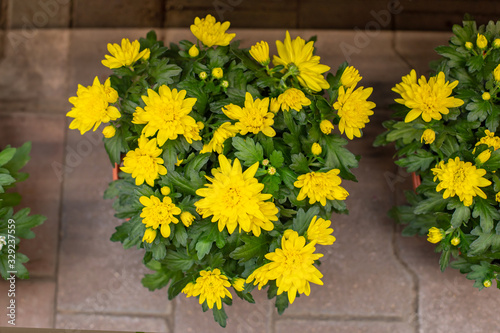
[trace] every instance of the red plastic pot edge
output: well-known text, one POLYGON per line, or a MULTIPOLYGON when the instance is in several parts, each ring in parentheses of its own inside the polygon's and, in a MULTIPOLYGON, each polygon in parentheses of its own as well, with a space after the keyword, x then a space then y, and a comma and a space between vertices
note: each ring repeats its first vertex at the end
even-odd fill
POLYGON ((416 190, 421 183, 421 177, 414 172, 411 173, 413 186, 414 191, 416 191, 416 190))

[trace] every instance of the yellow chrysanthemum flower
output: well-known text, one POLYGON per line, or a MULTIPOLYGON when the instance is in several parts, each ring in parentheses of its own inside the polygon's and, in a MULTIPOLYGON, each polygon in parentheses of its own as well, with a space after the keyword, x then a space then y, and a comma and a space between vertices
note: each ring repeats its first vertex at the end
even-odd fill
POLYGON ((471 162, 462 162, 458 156, 454 159, 449 159, 446 164, 442 161, 431 170, 435 176, 434 181, 439 180, 439 183, 436 188, 436 192, 440 192, 444 188, 443 199, 457 195, 465 206, 471 206, 474 196, 478 195, 486 200, 486 194, 479 188, 482 187, 489 186, 492 182, 482 177, 486 174, 486 170, 482 169, 477 169, 471 162))
POLYGON ((485 130, 485 136, 480 139, 476 144, 476 146, 480 145, 481 144, 485 144, 489 146, 494 148, 494 150, 496 150, 500 148, 500 137, 495 136, 495 133, 488 130, 485 130))
POLYGON ((196 283, 190 282, 180 291, 185 294, 187 298, 193 296, 193 292, 195 284, 196 283))
POLYGON ((314 91, 318 91, 329 88, 329 84, 322 74, 329 71, 330 67, 319 63, 321 57, 313 55, 314 47, 314 42, 311 41, 306 44, 305 40, 299 37, 292 41, 289 33, 287 30, 284 42, 276 41, 278 56, 274 55, 273 62, 274 66, 283 65, 286 70, 298 71, 297 72, 296 76, 301 85, 306 87, 314 91))
POLYGON ((454 88, 459 84, 458 80, 451 83, 445 81, 445 75, 442 71, 436 76, 430 78, 428 83, 424 75, 419 79, 417 84, 416 73, 413 69, 409 75, 403 77, 403 82, 395 86, 392 90, 400 94, 402 99, 395 99, 396 102, 404 105, 411 109, 405 118, 405 122, 410 122, 421 116, 424 121, 429 122, 433 119, 439 120, 442 119, 442 114, 449 114, 449 108, 461 106, 465 103, 458 98, 450 97, 454 88))
POLYGON ((497 194, 496 192, 495 199, 498 203, 499 201, 500 203, 500 192, 498 192, 497 194))
POLYGON ((346 91, 342 85, 339 89, 339 96, 333 106, 338 112, 338 116, 340 117, 339 128, 340 132, 345 134, 349 139, 353 139, 353 137, 361 137, 361 133, 360 129, 364 128, 365 124, 369 122, 369 116, 375 114, 371 109, 375 107, 375 103, 366 100, 371 94, 374 88, 366 88, 360 87, 354 91, 355 86, 350 87, 346 91))
POLYGON ((237 105, 230 104, 222 108, 225 115, 234 120, 239 120, 235 125, 241 135, 245 135, 250 132, 250 133, 257 134, 261 132, 267 136, 272 137, 276 135, 275 130, 271 127, 274 123, 274 113, 269 112, 269 98, 259 99, 254 100, 250 93, 246 91, 245 100, 245 104, 243 108, 237 105))
POLYGON ((497 83, 500 82, 500 63, 494 70, 493 72, 494 78, 497 83))
POLYGON ((181 213, 180 217, 183 224, 187 227, 191 226, 194 220, 195 220, 195 216, 189 212, 187 211, 185 211, 181 213))
POLYGON ((65 116, 75 118, 69 125, 69 129, 78 129, 82 135, 93 127, 93 132, 103 123, 118 119, 121 115, 117 108, 113 106, 109 106, 110 103, 115 103, 118 99, 118 92, 110 86, 110 79, 108 78, 102 86, 96 76, 93 82, 92 86, 85 87, 78 84, 77 96, 70 97, 68 101, 75 106, 65 116))
POLYGON ((310 99, 305 96, 304 92, 298 89, 294 88, 290 88, 278 96, 278 102, 280 106, 283 111, 295 110, 298 111, 302 110, 302 107, 310 105, 311 103, 310 99))
POLYGON ((478 33, 477 37, 476 44, 480 49, 485 49, 487 46, 488 42, 485 36, 481 34, 478 33))
POLYGON ((220 125, 214 132, 213 137, 208 144, 205 144, 200 152, 201 154, 210 152, 217 152, 218 154, 222 154, 224 147, 224 143, 226 139, 236 136, 238 134, 239 130, 236 126, 232 125, 229 121, 220 125))
POLYGON ((193 25, 190 26, 190 29, 194 36, 203 43, 206 47, 211 47, 215 45, 221 46, 225 46, 229 44, 231 40, 235 37, 235 34, 227 34, 226 31, 230 26, 230 22, 227 21, 221 24, 220 22, 216 22, 216 19, 212 15, 208 14, 205 18, 200 19, 199 17, 196 17, 193 25))
POLYGON ((320 128, 321 132, 325 134, 325 135, 329 135, 332 131, 334 129, 334 125, 331 122, 331 121, 324 119, 326 120, 322 120, 320 124, 320 128))
POLYGON ((317 218, 317 216, 314 216, 310 223, 306 233, 307 240, 311 242, 315 242, 321 245, 331 245, 335 242, 336 238, 332 234, 334 230, 330 228, 331 222, 330 220, 326 220, 322 218, 317 218))
POLYGON ((326 204, 326 200, 345 200, 349 194, 345 189, 340 186, 341 182, 341 178, 337 175, 340 173, 340 169, 333 169, 327 172, 312 172, 298 176, 297 181, 294 182, 294 186, 301 189, 297 198, 298 201, 303 200, 307 195, 310 204, 314 204, 316 202, 320 202, 324 207, 326 204))
POLYGON ((349 88, 353 86, 355 87, 356 85, 362 78, 359 74, 358 70, 352 66, 348 66, 344 71, 342 75, 340 80, 342 85, 346 87, 347 88, 349 88))
POLYGON ((281 105, 278 101, 278 99, 273 97, 270 101, 270 111, 276 114, 280 110, 281 106, 281 105))
POLYGON ((167 169, 163 166, 164 160, 158 156, 162 155, 162 150, 157 147, 156 138, 149 140, 143 136, 141 136, 138 141, 139 147, 134 150, 129 150, 123 160, 124 167, 119 168, 123 171, 131 174, 134 179, 137 186, 142 185, 145 180, 147 184, 153 187, 154 185, 154 181, 159 178, 160 175, 164 175, 167 173, 167 169))
POLYGON ((427 240, 430 242, 435 244, 436 243, 440 242, 444 237, 443 232, 442 230, 435 227, 431 227, 429 230, 427 237, 428 236, 427 240))
POLYGON ((145 241, 148 243, 152 243, 156 237, 157 233, 157 230, 151 228, 147 228, 142 239, 143 243, 145 241))
POLYGON ((178 224, 179 220, 173 215, 177 215, 181 214, 181 209, 176 206, 172 201, 170 197, 165 196, 162 201, 156 196, 153 195, 149 198, 145 196, 141 196, 139 200, 144 207, 140 215, 143 219, 142 221, 148 228, 157 229, 160 227, 160 231, 163 237, 168 238, 171 232, 170 223, 178 224))
POLYGON ((215 269, 213 270, 204 270, 200 272, 200 277, 198 277, 191 290, 188 289, 187 292, 191 292, 191 296, 200 296, 199 300, 199 304, 202 304, 206 301, 209 308, 212 309, 215 303, 218 309, 222 309, 222 304, 221 300, 227 296, 232 299, 232 295, 227 288, 231 287, 231 284, 226 276, 221 273, 220 269, 215 269))
POLYGON ((482 164, 488 161, 491 156, 491 151, 488 149, 486 149, 477 156, 475 160, 476 160, 476 163, 478 163, 482 164))
POLYGON ((146 105, 144 108, 137 107, 133 115, 134 117, 132 123, 137 124, 147 124, 141 133, 147 137, 153 137, 157 132, 158 144, 160 147, 168 140, 173 140, 177 139, 178 135, 184 135, 186 138, 195 139, 196 135, 193 135, 192 131, 199 131, 199 128, 194 118, 189 115, 197 99, 195 98, 186 98, 186 90, 177 91, 177 89, 171 89, 165 85, 161 85, 158 93, 151 89, 148 89, 148 96, 141 96, 146 105))
POLYGON ((315 252, 315 241, 306 245, 306 240, 303 236, 299 236, 297 232, 287 230, 281 241, 281 248, 277 248, 274 252, 266 254, 265 258, 272 262, 256 269, 246 280, 247 283, 254 281, 254 285, 259 283, 259 288, 269 280, 276 280, 276 284, 278 288, 277 295, 287 292, 289 301, 292 305, 296 297, 297 292, 308 296, 310 293, 310 283, 314 283, 320 285, 324 283, 320 280, 323 276, 319 270, 314 266, 314 262, 324 255, 315 252))
POLYGON ((423 133, 421 137, 420 142, 425 142, 425 144, 430 144, 434 142, 435 138, 435 131, 434 131, 431 129, 426 129, 423 133))
POLYGON ((245 286, 244 287, 245 281, 245 279, 241 278, 235 278, 232 282, 232 284, 233 288, 237 291, 243 291, 245 286))
POLYGON ((263 66, 267 66, 270 62, 269 51, 269 46, 267 42, 263 41, 257 43, 251 47, 249 52, 252 57, 263 66))
POLYGON ((106 60, 102 60, 102 64, 110 69, 119 68, 124 66, 128 66, 132 65, 136 62, 141 59, 149 60, 150 54, 150 50, 147 48, 140 52, 139 51, 140 47, 140 43, 136 40, 131 43, 128 38, 123 38, 121 42, 121 46, 115 43, 115 44, 108 43, 107 48, 111 55, 105 55, 106 60))
POLYGON ((213 178, 207 177, 211 184, 207 184, 202 188, 197 190, 196 194, 202 197, 195 205, 200 215, 204 218, 212 216, 212 222, 218 222, 218 228, 221 232, 226 226, 229 233, 232 234, 237 227, 245 232, 251 232, 258 237, 263 229, 267 231, 273 230, 274 226, 272 222, 278 220, 277 216, 278 210, 273 202, 265 202, 265 200, 271 199, 272 195, 261 193, 264 187, 254 176, 258 169, 260 163, 256 162, 243 173, 240 162, 236 157, 232 166, 228 160, 224 155, 219 155, 220 170, 212 170, 213 178))

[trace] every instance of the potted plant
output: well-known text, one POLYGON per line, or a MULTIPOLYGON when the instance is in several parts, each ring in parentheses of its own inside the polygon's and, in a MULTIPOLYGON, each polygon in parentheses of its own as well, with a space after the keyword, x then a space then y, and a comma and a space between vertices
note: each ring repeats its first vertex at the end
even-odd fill
POLYGON ((29 215, 30 209, 24 208, 14 213, 14 207, 18 206, 21 200, 21 196, 17 193, 12 191, 6 192, 6 190, 14 188, 17 183, 26 180, 29 174, 18 171, 29 161, 29 155, 31 148, 31 143, 27 142, 19 148, 15 148, 8 146, 0 152, 0 274, 3 279, 9 279, 15 276, 22 279, 29 278, 29 273, 24 264, 29 260, 27 256, 18 252, 19 244, 21 239, 30 239, 35 237, 34 233, 31 229, 43 223, 47 218, 40 215, 29 215))
POLYGON ((478 28, 473 20, 464 20, 463 26, 455 25, 449 45, 436 47, 436 52, 443 57, 434 66, 435 75, 428 79, 423 76, 419 78, 414 70, 391 90, 399 94, 393 120, 383 123, 387 131, 379 136, 375 142, 375 146, 396 143, 396 164, 414 173, 416 189, 405 193, 409 205, 394 207, 389 214, 397 221, 407 225, 403 232, 406 236, 427 234, 429 242, 437 244, 436 251, 441 253, 440 266, 442 271, 450 264, 475 281, 474 286, 480 289, 491 286, 494 280, 500 288, 499 276, 500 268, 500 216, 498 208, 500 200, 500 180, 496 171, 500 166, 500 138, 497 134, 500 117, 500 23, 491 22, 478 28))
POLYGON ((275 298, 280 313, 301 294, 310 295, 310 283, 321 284, 322 275, 316 266, 322 255, 316 250, 316 245, 330 245, 335 241, 330 219, 332 213, 348 213, 344 201, 349 194, 342 186, 344 180, 356 180, 350 169, 358 166, 358 158, 345 148, 347 141, 339 134, 344 134, 350 139, 360 137, 375 104, 367 100, 373 89, 358 86, 361 77, 355 68, 342 64, 334 74, 323 75, 330 70, 314 52, 314 39, 306 41, 300 37, 292 39, 287 31, 284 40, 276 42, 278 52, 271 61, 268 42, 262 41, 247 49, 241 48, 233 33, 227 33, 229 22, 220 23, 209 15, 196 19, 191 27, 195 42, 185 40, 165 46, 153 32, 138 41, 122 40, 122 44, 108 44, 109 54, 102 63, 114 71, 102 84, 97 77, 91 87, 79 86, 77 96, 69 98, 74 108, 66 115, 75 119, 69 127, 83 133, 104 123, 104 143, 112 165, 119 165, 119 174, 106 191, 105 198, 117 198, 114 203, 117 218, 126 219, 110 240, 122 242, 125 248, 135 247, 144 249, 144 264, 155 273, 144 276, 143 285, 151 290, 167 286, 170 300, 182 292, 188 297, 197 297, 204 311, 212 309, 216 321, 224 327, 226 323, 224 304, 231 305, 233 294, 249 302, 254 302, 251 292, 256 286, 260 289, 266 286, 269 298, 275 298))

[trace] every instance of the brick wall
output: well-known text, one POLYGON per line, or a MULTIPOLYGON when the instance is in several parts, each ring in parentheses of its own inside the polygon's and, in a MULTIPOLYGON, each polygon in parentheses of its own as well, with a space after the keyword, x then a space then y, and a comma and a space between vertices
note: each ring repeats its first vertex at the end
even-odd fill
POLYGON ((188 27, 196 16, 205 16, 208 12, 220 20, 229 20, 233 27, 246 28, 303 28, 326 29, 366 29, 431 30, 442 30, 449 31, 453 24, 460 23, 465 13, 470 13, 481 23, 500 19, 500 1, 495 0, 368 0, 204 0, 24 0, 0 0, 0 28, 22 29, 39 28, 140 27, 188 27))

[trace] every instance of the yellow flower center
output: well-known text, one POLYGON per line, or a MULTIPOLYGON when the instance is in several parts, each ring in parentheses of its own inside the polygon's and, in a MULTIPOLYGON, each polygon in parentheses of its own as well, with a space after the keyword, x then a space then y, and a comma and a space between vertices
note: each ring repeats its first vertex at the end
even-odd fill
POLYGON ((241 188, 231 187, 227 190, 224 202, 228 208, 228 209, 233 207, 239 205, 242 200, 242 195, 240 189, 241 188))

